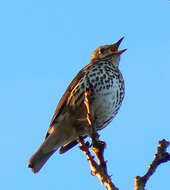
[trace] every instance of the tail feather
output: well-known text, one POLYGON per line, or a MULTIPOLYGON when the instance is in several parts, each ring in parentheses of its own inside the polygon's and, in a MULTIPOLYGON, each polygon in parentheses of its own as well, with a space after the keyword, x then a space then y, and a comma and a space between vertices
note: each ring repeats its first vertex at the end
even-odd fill
MULTIPOLYGON (((60 125, 59 127, 57 123, 53 125, 55 126, 51 126, 49 131, 48 134, 49 134, 48 136, 35 154, 30 158, 28 166, 28 167, 33 169, 31 170, 35 173, 39 172, 39 171, 47 161, 58 148, 64 146, 64 144, 67 144, 75 139, 76 139, 75 133, 73 130, 75 129, 68 125, 64 123, 63 122, 62 128, 60 125)), ((65 121, 66 120, 62 121, 65 122, 65 121)))
POLYGON ((41 146, 40 149, 30 158, 28 166, 30 168, 32 168, 33 173, 35 173, 39 172, 39 171, 51 156, 56 150, 54 150, 50 152, 45 153, 43 152, 41 146))

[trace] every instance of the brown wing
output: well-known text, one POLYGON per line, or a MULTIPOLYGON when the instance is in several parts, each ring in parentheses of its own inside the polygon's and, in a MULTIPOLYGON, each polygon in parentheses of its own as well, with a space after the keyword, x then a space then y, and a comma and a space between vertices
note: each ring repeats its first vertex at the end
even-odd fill
MULTIPOLYGON (((62 154, 68 151, 72 148, 78 144, 79 143, 75 140, 76 141, 73 141, 66 145, 61 147, 59 151, 60 154, 62 154)), ((88 136, 84 136, 79 138, 83 139, 81 140, 83 140, 88 136)))
MULTIPOLYGON (((76 76, 70 84, 64 94, 60 100, 55 112, 51 121, 50 126, 48 130, 48 131, 52 128, 51 127, 54 123, 57 117, 59 116, 63 109, 65 105, 70 94, 76 85, 82 78, 84 75, 84 69, 82 69, 76 76)), ((47 138, 49 134, 47 131, 46 137, 44 138, 47 138)))

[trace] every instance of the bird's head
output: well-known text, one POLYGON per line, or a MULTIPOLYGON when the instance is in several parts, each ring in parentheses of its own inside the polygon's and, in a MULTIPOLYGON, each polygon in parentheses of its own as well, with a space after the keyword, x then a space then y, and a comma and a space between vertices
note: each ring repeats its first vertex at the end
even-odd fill
POLYGON ((120 50, 118 50, 120 44, 124 38, 123 36, 119 41, 111 45, 107 45, 101 46, 94 51, 91 58, 91 62, 94 62, 92 61, 103 59, 108 58, 110 57, 113 61, 118 63, 120 58, 120 56, 124 51, 125 53, 126 49, 120 50))

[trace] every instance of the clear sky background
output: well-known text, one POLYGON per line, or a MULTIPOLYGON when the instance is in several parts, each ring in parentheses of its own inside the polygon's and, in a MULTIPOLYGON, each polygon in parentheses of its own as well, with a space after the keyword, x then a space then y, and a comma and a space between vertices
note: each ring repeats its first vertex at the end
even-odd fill
MULTIPOLYGON (((121 189, 134 189, 134 176, 144 174, 152 160, 157 148, 157 141, 165 138, 170 141, 170 2, 166 0, 119 1, 111 0, 62 1, 52 0, 48 1, 40 0, 18 0, 12 1, 6 0, 0 2, 0 125, 1 129, 0 138, 0 185, 1 189, 18 189, 30 190, 39 189, 43 190, 50 189, 66 189, 83 190, 92 189, 103 190, 104 188, 96 178, 90 175, 89 165, 84 154, 76 147, 64 155, 54 154, 41 171, 36 176, 27 168, 28 160, 43 141, 55 109, 60 99, 70 82, 81 68, 88 64, 92 53, 98 46, 113 43, 125 36, 124 40, 120 47, 129 49, 121 56, 120 68, 125 79, 126 91, 125 98, 119 113, 109 126, 101 132, 101 138, 107 142, 107 148, 105 152, 105 157, 108 161, 108 169, 115 184, 121 189)), ((150 180, 146 188, 150 190, 170 189, 170 162, 160 166, 156 173, 150 180)))

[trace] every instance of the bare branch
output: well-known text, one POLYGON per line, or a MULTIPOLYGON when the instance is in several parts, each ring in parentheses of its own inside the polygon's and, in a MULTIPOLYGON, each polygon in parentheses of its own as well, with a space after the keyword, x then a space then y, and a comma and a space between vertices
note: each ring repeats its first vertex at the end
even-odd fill
POLYGON ((135 190, 145 190, 145 186, 150 177, 154 174, 159 165, 165 162, 166 162, 170 161, 170 154, 167 152, 166 151, 169 145, 169 142, 164 139, 163 140, 158 142, 158 145, 157 152, 154 157, 154 159, 147 172, 143 177, 137 176, 136 175, 135 182, 135 190))
MULTIPOLYGON (((100 165, 100 163, 98 163, 94 160, 94 156, 92 156, 90 151, 89 148, 89 143, 84 143, 84 140, 80 139, 79 138, 79 142, 81 146, 80 145, 80 150, 82 150, 86 156, 88 161, 89 161, 90 166, 91 170, 91 175, 96 176, 106 188, 108 190, 118 190, 118 189, 113 183, 111 180, 111 175, 110 177, 107 173, 106 164, 105 160, 104 163, 103 161, 104 165, 100 165)), ((102 161, 102 157, 101 159, 99 155, 98 162, 101 162, 102 161)), ((104 152, 104 147, 102 151, 104 152)), ((97 148, 96 149, 97 151, 97 148)), ((100 153, 100 150, 99 151, 100 153)), ((102 156, 103 158, 103 155, 102 156)))

